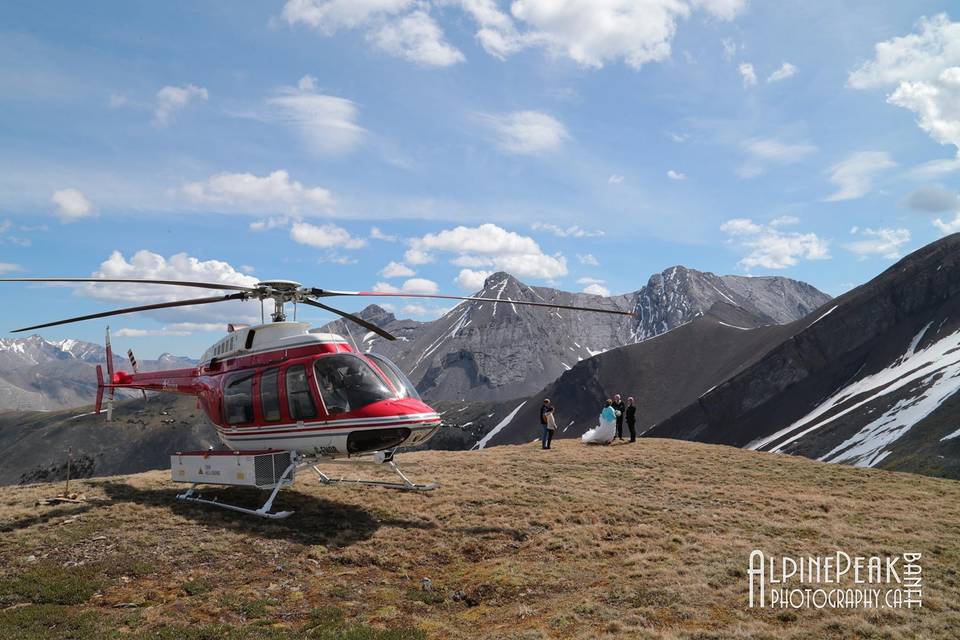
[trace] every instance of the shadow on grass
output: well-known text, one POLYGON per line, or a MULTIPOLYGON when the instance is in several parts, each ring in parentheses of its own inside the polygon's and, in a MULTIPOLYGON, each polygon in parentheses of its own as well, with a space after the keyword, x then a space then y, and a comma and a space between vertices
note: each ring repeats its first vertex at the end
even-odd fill
MULTIPOLYGON (((369 538, 382 524, 368 511, 356 506, 308 495, 289 489, 281 491, 274 503, 274 511, 290 510, 295 512, 289 518, 282 520, 268 520, 207 505, 198 505, 177 501, 175 496, 186 489, 141 489, 122 482, 104 481, 95 483, 115 502, 131 502, 143 505, 163 508, 208 527, 217 527, 260 537, 283 539, 303 544, 344 547, 369 538)), ((254 489, 233 487, 202 487, 201 497, 254 509, 259 508, 268 496, 268 492, 254 489)))
POLYGON ((31 527, 35 525, 42 524, 61 517, 69 517, 84 513, 97 506, 96 503, 83 503, 81 504, 58 507, 45 512, 20 518, 7 522, 0 522, 0 533, 8 532, 31 527))

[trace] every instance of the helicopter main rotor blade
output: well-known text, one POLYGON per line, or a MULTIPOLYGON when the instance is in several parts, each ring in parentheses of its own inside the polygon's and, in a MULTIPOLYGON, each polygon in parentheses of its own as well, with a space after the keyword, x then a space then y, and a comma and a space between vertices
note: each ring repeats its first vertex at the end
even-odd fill
POLYGON ((255 288, 239 285, 203 282, 171 280, 120 278, 0 278, 0 282, 35 282, 40 283, 44 282, 59 283, 119 283, 154 284, 191 287, 198 288, 255 292, 255 288))
POLYGON ((375 325, 357 316, 306 298, 299 301, 301 303, 320 308, 338 315, 344 318, 352 321, 377 334, 391 341, 396 340, 395 336, 375 325))
POLYGON ((394 293, 380 292, 354 292, 313 289, 311 294, 323 297, 342 296, 365 297, 389 297, 412 298, 445 299, 452 300, 508 303, 516 305, 533 306, 551 308, 634 316, 633 312, 592 307, 587 307, 541 302, 522 301, 500 298, 458 296, 435 294, 394 293))
POLYGON ((86 315, 48 323, 13 330, 12 333, 55 326, 82 321, 142 311, 206 304, 234 300, 243 300, 249 296, 244 292, 219 296, 168 302, 126 308, 86 315))

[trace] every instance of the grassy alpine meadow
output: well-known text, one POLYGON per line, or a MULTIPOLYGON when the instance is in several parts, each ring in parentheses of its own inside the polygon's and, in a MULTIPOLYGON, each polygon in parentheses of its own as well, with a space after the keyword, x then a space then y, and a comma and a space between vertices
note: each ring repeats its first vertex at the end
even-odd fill
MULTIPOLYGON (((167 471, 85 480, 70 484, 87 498, 85 503, 36 507, 37 500, 61 491, 56 483, 0 489, 0 638, 322 638, 327 639, 516 638, 955 638, 960 620, 960 482, 915 475, 826 464, 799 458, 669 440, 645 439, 637 443, 595 448, 564 440, 543 452, 538 444, 500 447, 478 452, 419 452, 398 458, 412 478, 441 482, 441 488, 425 495, 353 486, 322 486, 306 472, 277 499, 276 508, 297 511, 285 521, 263 521, 232 512, 176 503, 173 496, 185 486, 170 484, 167 471), (753 548, 771 555, 888 555, 922 552, 923 607, 910 609, 749 609, 747 563, 753 548)), ((265 493, 205 486, 202 494, 257 507, 265 493)))

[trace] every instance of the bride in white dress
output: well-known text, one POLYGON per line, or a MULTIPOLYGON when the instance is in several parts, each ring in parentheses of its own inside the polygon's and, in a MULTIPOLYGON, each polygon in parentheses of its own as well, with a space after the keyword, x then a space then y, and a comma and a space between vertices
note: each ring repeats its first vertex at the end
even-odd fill
POLYGON ((616 435, 616 413, 612 406, 612 401, 608 399, 604 408, 599 417, 599 425, 589 430, 583 434, 581 438, 583 443, 588 444, 610 444, 616 435))

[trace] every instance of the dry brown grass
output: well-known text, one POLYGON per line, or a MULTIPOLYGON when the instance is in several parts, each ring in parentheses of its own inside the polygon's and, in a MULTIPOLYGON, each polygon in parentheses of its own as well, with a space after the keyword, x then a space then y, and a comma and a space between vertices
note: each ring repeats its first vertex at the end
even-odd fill
MULTIPOLYGON (((331 607, 365 634, 374 629, 417 627, 431 638, 957 638, 960 625, 960 483, 918 476, 822 464, 803 459, 667 440, 643 440, 636 444, 589 448, 567 440, 544 452, 535 445, 501 447, 481 452, 423 452, 404 456, 413 477, 438 480, 443 486, 432 494, 408 494, 388 490, 320 486, 305 473, 277 505, 298 512, 285 522, 263 522, 232 513, 173 503, 174 488, 164 472, 83 482, 82 489, 93 502, 79 506, 33 507, 34 500, 57 489, 41 485, 0 490, 0 597, 19 609, 44 600, 10 587, 37 566, 67 573, 85 570, 89 586, 57 606, 72 617, 96 612, 81 628, 123 637, 150 632, 233 628, 234 637, 279 637, 308 628, 320 609, 331 607), (752 610, 747 607, 746 562, 751 548, 786 554, 825 554, 839 549, 862 555, 923 552, 924 608, 917 610, 793 611, 752 610), (432 580, 433 591, 420 590, 423 577, 432 580)), ((226 499, 256 504, 262 494, 210 488, 226 499)))

